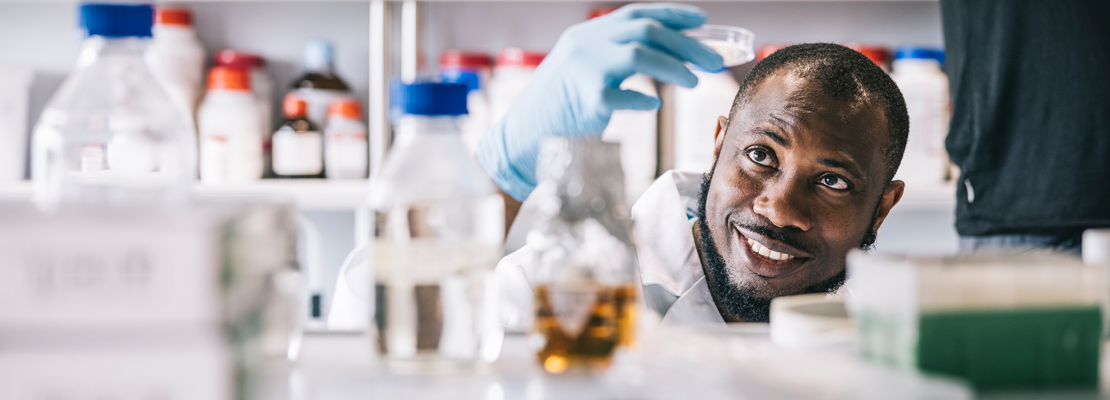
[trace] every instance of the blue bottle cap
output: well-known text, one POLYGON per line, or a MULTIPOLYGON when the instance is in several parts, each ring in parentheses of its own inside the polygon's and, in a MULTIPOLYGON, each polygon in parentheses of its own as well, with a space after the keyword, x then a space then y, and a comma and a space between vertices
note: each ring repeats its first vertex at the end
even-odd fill
POLYGON ((895 55, 895 59, 931 59, 936 60, 939 64, 943 65, 945 60, 945 54, 943 50, 934 48, 918 47, 905 46, 898 49, 895 55))
POLYGON ((467 85, 469 91, 477 90, 481 89, 481 82, 479 73, 473 70, 465 69, 446 69, 441 72, 441 78, 444 82, 459 83, 467 85))
POLYGON ((154 20, 154 9, 148 5, 120 4, 81 4, 79 8, 79 24, 86 32, 88 36, 119 37, 152 37, 152 27, 154 20))
POLYGON ((325 40, 315 39, 305 43, 303 54, 303 63, 306 70, 313 71, 326 71, 330 70, 334 59, 334 49, 331 43, 325 40))
POLYGON ((443 82, 417 82, 406 84, 399 81, 394 81, 391 90, 391 102, 393 111, 401 114, 431 116, 454 116, 467 114, 467 98, 468 88, 466 84, 443 82))

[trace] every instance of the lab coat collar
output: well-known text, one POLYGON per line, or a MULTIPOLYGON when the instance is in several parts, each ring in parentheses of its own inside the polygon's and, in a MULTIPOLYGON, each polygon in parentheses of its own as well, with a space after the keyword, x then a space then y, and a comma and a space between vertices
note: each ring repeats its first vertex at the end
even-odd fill
POLYGON ((659 285, 677 299, 666 310, 656 309, 664 316, 663 323, 698 324, 715 324, 724 322, 711 297, 694 241, 692 227, 696 212, 702 174, 690 172, 668 171, 658 178, 650 188, 640 197, 631 210, 635 228, 641 279, 644 286, 659 285))

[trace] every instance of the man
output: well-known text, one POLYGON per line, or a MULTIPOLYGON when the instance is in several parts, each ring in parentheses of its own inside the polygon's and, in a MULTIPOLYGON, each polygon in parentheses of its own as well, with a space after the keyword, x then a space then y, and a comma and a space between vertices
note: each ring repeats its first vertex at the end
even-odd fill
MULTIPOLYGON (((642 282, 649 304, 666 322, 699 324, 729 321, 766 322, 772 297, 835 290, 844 282, 846 252, 873 244, 877 230, 904 190, 903 182, 892 180, 905 146, 908 118, 902 96, 891 79, 863 55, 837 44, 808 44, 784 48, 757 64, 742 85, 728 117, 719 118, 715 134, 714 165, 701 181, 697 173, 667 172, 633 206, 642 282)), ((656 99, 619 90, 619 82, 636 71, 689 87, 695 79, 681 64, 688 61, 710 70, 719 69, 720 61, 704 54, 707 49, 675 31, 699 26, 705 18, 694 8, 664 5, 635 5, 568 29, 518 101, 480 143, 479 160, 516 207, 535 186, 535 159, 539 141, 546 136, 599 136, 613 109, 657 107, 656 99), (610 57, 631 52, 631 57, 610 57)), ((503 320, 509 327, 528 329, 531 312, 531 262, 527 247, 503 259, 497 270, 504 291, 503 320)))

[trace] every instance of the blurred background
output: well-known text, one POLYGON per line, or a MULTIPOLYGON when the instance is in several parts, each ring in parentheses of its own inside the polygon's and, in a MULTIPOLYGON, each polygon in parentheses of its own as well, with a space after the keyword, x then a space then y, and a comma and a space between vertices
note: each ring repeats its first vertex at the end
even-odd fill
MULTIPOLYGON (((623 3, 580 1, 507 1, 485 2, 457 1, 401 2, 346 1, 205 1, 155 2, 160 6, 180 6, 192 12, 194 30, 206 52, 205 69, 212 67, 217 50, 232 49, 258 54, 266 60, 266 70, 274 86, 270 105, 279 111, 282 99, 303 73, 303 49, 308 40, 324 39, 333 45, 333 73, 347 83, 350 94, 364 107, 360 120, 367 125, 370 175, 392 139, 388 113, 388 84, 392 79, 439 76, 443 52, 453 49, 487 54, 493 62, 505 48, 519 48, 540 53, 548 51, 567 27, 587 19, 594 9, 617 7, 623 3)), ((709 23, 742 27, 755 33, 755 48, 806 42, 835 42, 885 50, 885 60, 878 61, 888 68, 898 48, 907 46, 943 49, 939 5, 934 1, 723 1, 690 3, 706 10, 709 23)), ((211 194, 266 196, 294 200, 299 214, 299 262, 307 269, 310 288, 324 303, 315 319, 325 318, 340 265, 353 248, 369 237, 369 214, 363 209, 367 180, 302 179, 298 180, 265 179, 254 182, 197 189, 211 194)), ((16 134, 29 135, 46 103, 76 63, 82 36, 77 27, 77 1, 24 1, 0 0, 0 37, 5 38, 0 64, 27 67, 33 71, 33 80, 26 94, 26 122, 16 134)), ((878 250, 932 255, 955 252, 954 189, 941 179, 933 184, 911 185, 879 233, 878 250)), ((658 116, 656 144, 641 155, 655 165, 656 175, 673 166, 674 123, 667 120, 674 107, 673 93, 661 85, 656 87, 666 103, 658 116)), ((0 199, 26 199, 32 192, 27 180, 0 181, 0 199)), ((755 61, 730 69, 735 80, 740 83, 755 61)), ((282 121, 281 112, 275 112, 271 122, 275 128, 282 121)), ((511 239, 506 252, 512 251, 516 245, 511 239)))

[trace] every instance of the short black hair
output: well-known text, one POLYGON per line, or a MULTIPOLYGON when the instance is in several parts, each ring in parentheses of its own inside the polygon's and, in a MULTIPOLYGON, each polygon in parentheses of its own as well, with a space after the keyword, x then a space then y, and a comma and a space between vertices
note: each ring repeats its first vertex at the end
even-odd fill
POLYGON ((740 87, 729 114, 729 122, 734 117, 737 110, 751 99, 752 92, 768 77, 785 67, 790 67, 793 75, 817 81, 821 86, 823 94, 836 100, 881 106, 887 119, 890 142, 883 155, 886 168, 886 182, 890 182, 896 173, 904 152, 909 130, 909 119, 903 95, 890 76, 863 54, 844 46, 831 43, 810 43, 789 46, 776 51, 761 61, 751 70, 740 87))

